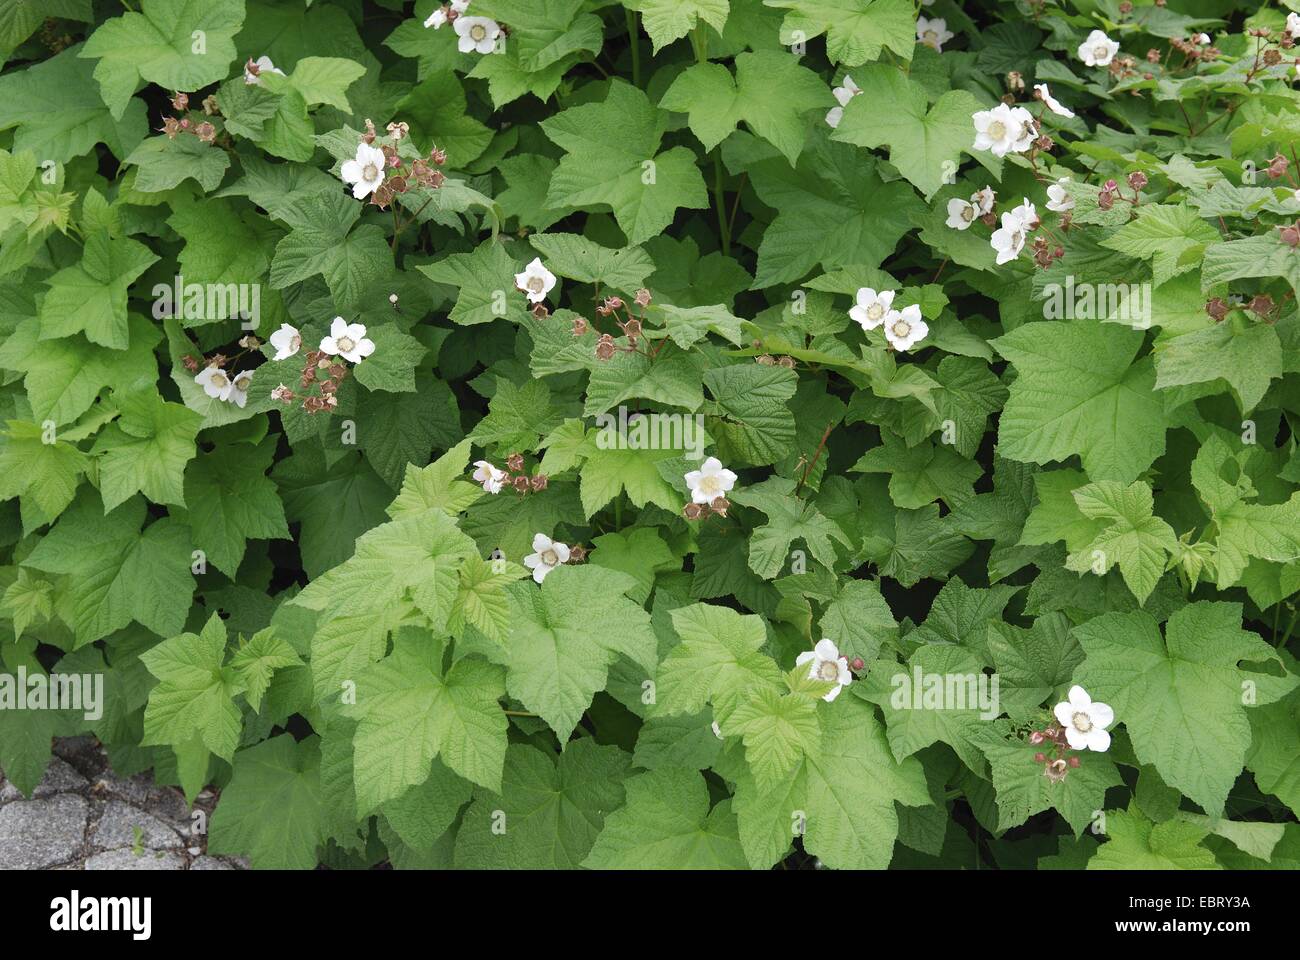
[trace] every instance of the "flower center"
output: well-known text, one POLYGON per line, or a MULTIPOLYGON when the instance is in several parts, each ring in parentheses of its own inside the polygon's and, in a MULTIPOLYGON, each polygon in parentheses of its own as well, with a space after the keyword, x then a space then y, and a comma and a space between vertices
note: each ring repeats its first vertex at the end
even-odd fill
POLYGON ((911 328, 909 323, 904 320, 899 320, 894 323, 892 327, 892 331, 896 337, 903 338, 907 337, 910 333, 911 328))
POLYGON ((1081 711, 1073 714, 1071 722, 1073 726, 1081 733, 1088 733, 1093 727, 1092 721, 1087 713, 1081 711))
POLYGON ((554 549, 547 549, 541 553, 542 562, 547 566, 553 567, 561 564, 557 554, 554 549))
POLYGON ((721 492, 721 486, 716 476, 703 476, 699 482, 698 489, 707 494, 715 494, 721 492))
POLYGON ((988 135, 995 140, 1000 140, 1004 138, 1007 132, 1007 128, 1003 122, 994 120, 988 127, 988 135))
POLYGON ((543 278, 539 276, 531 276, 527 282, 527 288, 530 292, 537 293, 541 293, 545 286, 543 278))
POLYGON ((821 662, 818 668, 818 678, 825 681, 834 681, 838 680, 838 666, 836 662, 827 660, 821 662))
POLYGON ((211 376, 211 383, 218 388, 224 388, 230 383, 229 379, 222 373, 218 371, 211 376))
POLYGON ((934 45, 939 37, 934 30, 926 30, 923 35, 923 39, 927 44, 934 45))
POLYGON ((356 343, 350 337, 344 336, 337 339, 336 345, 340 353, 345 353, 353 351, 356 347, 356 343))
POLYGON ((300 336, 295 335, 290 338, 290 349, 295 352, 300 349, 302 341, 300 336))
POLYGON ((368 163, 363 167, 362 174, 362 178, 367 182, 372 182, 378 179, 379 175, 378 167, 373 163, 368 163))
POLYGON ((477 42, 485 39, 487 32, 485 27, 479 24, 474 24, 470 29, 469 34, 472 39, 477 42))
POLYGON ((246 392, 251 379, 246 376, 241 376, 235 380, 234 387, 241 392, 246 392))
POLYGON ((969 205, 961 210, 961 219, 968 222, 973 221, 976 213, 976 209, 973 205, 969 205))
POLYGON ((1093 52, 1095 59, 1101 60, 1106 58, 1109 51, 1107 46, 1103 45, 1098 45, 1093 48, 1093 52))
POLYGON ((874 303, 867 309, 866 314, 869 320, 875 321, 880 320, 884 313, 884 309, 882 305, 878 303, 874 303))

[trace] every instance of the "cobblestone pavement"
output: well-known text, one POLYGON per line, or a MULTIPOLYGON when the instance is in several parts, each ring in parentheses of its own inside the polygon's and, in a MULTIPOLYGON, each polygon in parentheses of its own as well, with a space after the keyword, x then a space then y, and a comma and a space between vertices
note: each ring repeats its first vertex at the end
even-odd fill
MULTIPOLYGON (((206 855, 206 835, 192 833, 191 809, 178 789, 154 785, 147 773, 123 779, 112 774, 104 751, 92 737, 56 739, 53 759, 43 780, 29 799, 0 774, 0 870, 44 869, 93 870, 225 870, 246 868, 247 864, 239 859, 206 855)), ((209 818, 216 800, 212 793, 205 790, 196 800, 194 809, 201 809, 209 818)))

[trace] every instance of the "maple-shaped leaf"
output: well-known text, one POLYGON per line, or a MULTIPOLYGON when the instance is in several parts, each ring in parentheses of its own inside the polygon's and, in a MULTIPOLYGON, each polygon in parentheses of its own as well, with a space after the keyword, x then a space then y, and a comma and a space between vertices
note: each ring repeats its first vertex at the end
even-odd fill
POLYGON ((126 350, 130 345, 127 300, 128 287, 160 258, 138 241, 127 238, 113 238, 105 230, 98 230, 87 237, 81 261, 57 272, 46 281, 50 288, 40 306, 41 339, 45 340, 83 333, 91 342, 116 350, 126 350))
POLYGON ((1074 678, 1096 701, 1110 704, 1130 735, 1137 760, 1154 766, 1166 783, 1179 790, 1213 816, 1221 815, 1228 794, 1242 769, 1252 738, 1246 707, 1272 702, 1300 684, 1300 678, 1288 673, 1271 674, 1241 664, 1277 663, 1277 653, 1257 635, 1242 629, 1242 607, 1235 603, 1199 601, 1177 610, 1169 619, 1163 639, 1155 619, 1144 612, 1107 613, 1075 628, 1075 635, 1086 654, 1074 678), (1243 684, 1250 684, 1251 698, 1243 698, 1243 684))
POLYGON ((195 441, 202 417, 184 406, 163 400, 155 390, 143 390, 117 398, 122 415, 100 433, 91 452, 99 458, 101 487, 107 512, 139 491, 156 503, 185 505, 183 478, 186 464, 196 455, 195 441))
POLYGON ((151 692, 145 714, 143 743, 159 745, 186 744, 195 739, 200 740, 205 748, 223 759, 231 760, 239 743, 241 716, 233 698, 247 689, 245 679, 233 665, 226 665, 226 626, 217 613, 213 613, 199 634, 183 633, 162 642, 144 653, 140 658, 159 683, 151 692))

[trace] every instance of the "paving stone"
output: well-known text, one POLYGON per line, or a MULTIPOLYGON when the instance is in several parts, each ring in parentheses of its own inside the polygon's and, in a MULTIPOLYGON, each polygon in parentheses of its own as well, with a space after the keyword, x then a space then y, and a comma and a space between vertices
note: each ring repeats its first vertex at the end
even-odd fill
POLYGON ((178 853, 169 851, 165 852, 145 850, 138 854, 129 847, 95 854, 86 861, 84 870, 120 871, 125 870, 185 870, 184 858, 178 853))
POLYGON ((197 858, 190 866, 190 870, 195 871, 205 871, 236 870, 236 867, 225 861, 204 855, 197 858))
POLYGON ((56 756, 51 761, 42 780, 33 793, 33 799, 42 799, 59 794, 75 792, 89 786, 89 781, 66 761, 56 756))
POLYGON ((0 809, 0 869, 37 869, 68 861, 77 856, 83 847, 85 830, 90 810, 87 800, 75 795, 62 795, 47 799, 15 801, 0 809))
POLYGON ((137 846, 136 832, 138 827, 140 833, 138 844, 149 850, 178 849, 184 845, 182 839, 171 826, 146 811, 131 806, 119 800, 110 800, 106 806, 102 815, 91 836, 92 845, 101 850, 137 846))

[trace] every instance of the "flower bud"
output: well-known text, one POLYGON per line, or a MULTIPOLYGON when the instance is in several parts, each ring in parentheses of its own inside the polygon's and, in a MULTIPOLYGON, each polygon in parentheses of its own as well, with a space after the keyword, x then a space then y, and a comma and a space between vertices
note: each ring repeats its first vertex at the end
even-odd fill
POLYGON ((1078 768, 1081 762, 1079 757, 1071 755, 1067 760, 1067 765, 1071 768, 1078 768))
POLYGON ((520 472, 524 466, 524 459, 521 453, 515 452, 506 457, 506 465, 509 470, 514 473, 520 472))
POLYGON ((1216 322, 1221 322, 1226 316, 1229 311, 1229 306, 1224 300, 1218 297, 1214 297, 1205 304, 1205 312, 1216 322))
POLYGON ((689 521, 699 520, 706 515, 708 509, 706 505, 690 502, 685 505, 683 509, 683 516, 689 521))
POLYGON ((1046 755, 1042 752, 1036 752, 1034 755, 1034 761, 1037 763, 1042 763, 1046 762, 1046 755))
POLYGON ((1135 190, 1142 190, 1149 182, 1147 177, 1142 171, 1134 171, 1128 175, 1127 181, 1130 187, 1135 190))

